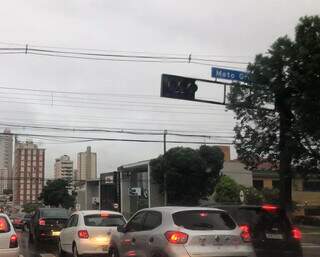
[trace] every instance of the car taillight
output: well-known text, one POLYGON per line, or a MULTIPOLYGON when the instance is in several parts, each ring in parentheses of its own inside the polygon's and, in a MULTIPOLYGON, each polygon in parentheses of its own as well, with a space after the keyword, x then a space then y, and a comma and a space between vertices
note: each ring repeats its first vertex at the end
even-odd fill
POLYGON ((88 239, 89 238, 89 234, 87 230, 79 230, 78 233, 78 237, 81 239, 88 239))
POLYGON ((39 219, 39 225, 41 226, 45 226, 46 224, 45 220, 43 219, 39 219))
POLYGON ((167 231, 165 234, 165 236, 168 241, 169 242, 173 244, 185 244, 188 240, 188 234, 182 232, 176 231, 167 231))
POLYGON ((293 227, 295 228, 292 228, 291 233, 292 237, 297 240, 301 240, 302 238, 302 234, 300 230, 300 229, 297 228, 297 227, 293 227))
POLYGON ((262 205, 262 210, 269 212, 274 212, 278 211, 278 206, 269 204, 266 204, 262 205))
POLYGON ((10 241, 9 248, 17 248, 18 246, 18 240, 16 235, 15 234, 10 237, 10 241))
POLYGON ((248 225, 244 224, 245 225, 241 225, 239 226, 242 232, 241 233, 241 237, 244 242, 251 242, 250 227, 248 225))

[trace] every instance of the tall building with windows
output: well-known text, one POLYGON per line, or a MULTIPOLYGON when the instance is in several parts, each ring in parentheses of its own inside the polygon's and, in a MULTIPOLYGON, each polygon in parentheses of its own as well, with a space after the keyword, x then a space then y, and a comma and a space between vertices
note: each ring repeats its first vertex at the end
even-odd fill
POLYGON ((28 141, 24 143, 16 142, 15 149, 15 159, 14 163, 15 171, 15 176, 13 192, 13 198, 15 206, 21 206, 26 203, 33 202, 38 202, 38 198, 42 191, 44 185, 45 163, 45 149, 38 148, 38 146, 31 141, 28 141))
POLYGON ((97 154, 93 152, 91 152, 91 148, 92 147, 88 146, 86 152, 82 152, 78 153, 77 160, 78 179, 83 180, 97 179, 97 154))
POLYGON ((55 174, 55 178, 58 179, 60 178, 65 179, 72 182, 74 174, 73 173, 73 162, 68 155, 64 155, 55 160, 54 168, 55 174))
POLYGON ((12 163, 13 149, 13 137, 10 133, 10 129, 5 129, 3 134, 0 135, 0 174, 1 178, 0 187, 0 194, 2 194, 4 189, 12 189, 13 185, 12 181, 13 175, 12 163))

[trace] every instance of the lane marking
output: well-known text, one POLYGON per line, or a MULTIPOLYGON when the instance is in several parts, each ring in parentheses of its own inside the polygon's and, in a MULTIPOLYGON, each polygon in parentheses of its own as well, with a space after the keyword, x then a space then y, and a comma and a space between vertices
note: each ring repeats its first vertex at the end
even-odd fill
POLYGON ((311 243, 303 243, 302 246, 304 248, 320 248, 320 245, 311 243))

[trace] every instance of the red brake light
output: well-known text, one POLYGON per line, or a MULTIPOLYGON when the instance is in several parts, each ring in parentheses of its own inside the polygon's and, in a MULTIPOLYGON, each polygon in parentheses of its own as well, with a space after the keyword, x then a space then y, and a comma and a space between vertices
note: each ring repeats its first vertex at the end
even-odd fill
POLYGON ((274 205, 268 204, 266 204, 262 206, 262 209, 268 212, 276 212, 278 209, 278 207, 274 205))
POLYGON ((18 246, 18 239, 16 235, 15 234, 10 237, 10 241, 9 248, 17 248, 18 246))
POLYGON ((302 234, 300 230, 300 229, 297 228, 297 227, 293 227, 295 228, 292 228, 291 233, 292 237, 297 240, 301 240, 302 238, 302 234))
POLYGON ((201 212, 200 215, 202 217, 207 217, 208 215, 209 214, 205 212, 201 212))
POLYGON ((78 233, 78 237, 81 239, 88 239, 89 238, 89 234, 87 230, 79 230, 78 233))
POLYGON ((241 237, 244 242, 249 242, 251 241, 250 228, 249 226, 245 224, 246 225, 241 225, 239 226, 242 232, 241 233, 241 237))
POLYGON ((182 232, 176 231, 167 231, 165 234, 165 236, 168 241, 169 242, 173 244, 185 244, 188 240, 188 234, 182 232))
POLYGON ((45 226, 46 224, 45 220, 43 219, 39 219, 39 225, 41 226, 45 226))
POLYGON ((7 222, 4 218, 0 218, 0 231, 6 231, 7 233, 8 229, 8 225, 7 222))

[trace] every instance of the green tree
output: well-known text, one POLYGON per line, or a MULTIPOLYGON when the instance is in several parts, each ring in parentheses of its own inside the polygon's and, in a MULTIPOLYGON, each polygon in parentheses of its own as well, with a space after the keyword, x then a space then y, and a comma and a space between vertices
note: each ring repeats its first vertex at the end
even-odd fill
POLYGON ((205 199, 212 194, 216 183, 223 165, 223 158, 224 156, 221 150, 217 147, 201 146, 199 150, 195 150, 190 148, 180 147, 176 147, 171 149, 164 154, 151 161, 152 172, 152 176, 156 182, 160 185, 160 192, 164 193, 164 174, 166 174, 166 189, 168 197, 168 204, 198 205, 200 199, 205 199))
POLYGON ((48 181, 46 186, 44 187, 42 192, 39 198, 39 200, 43 200, 44 204, 56 207, 63 206, 61 207, 67 208, 74 207, 75 202, 75 198, 73 195, 69 195, 67 187, 69 186, 69 182, 63 179, 58 179, 56 180, 48 181))
POLYGON ((219 181, 216 186, 215 190, 214 199, 216 202, 225 203, 239 203, 240 201, 239 195, 240 191, 240 186, 231 178, 227 176, 224 175, 220 177, 219 181))
POLYGON ((301 18, 296 28, 295 39, 292 40, 286 36, 278 38, 265 55, 260 54, 256 56, 254 63, 248 65, 250 82, 248 86, 233 86, 229 95, 230 103, 228 107, 234 111, 238 120, 235 130, 236 134, 235 145, 239 158, 251 169, 255 169, 259 163, 267 161, 273 164, 274 168, 280 171, 280 190, 281 204, 285 207, 291 207, 292 176, 296 173, 304 174, 319 172, 320 140, 320 18, 315 16, 301 18))
POLYGON ((27 203, 23 205, 22 211, 26 213, 30 213, 34 212, 37 208, 41 207, 43 205, 40 203, 27 203))
POLYGON ((262 204, 263 200, 264 200, 262 192, 258 191, 256 188, 252 187, 243 187, 240 189, 244 191, 244 199, 245 199, 244 203, 250 205, 258 205, 262 204))

